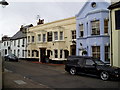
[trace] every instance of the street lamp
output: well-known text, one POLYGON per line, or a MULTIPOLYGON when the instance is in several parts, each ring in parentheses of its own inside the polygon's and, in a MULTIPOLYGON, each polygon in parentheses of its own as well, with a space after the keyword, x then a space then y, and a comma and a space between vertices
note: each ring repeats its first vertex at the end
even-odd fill
POLYGON ((0 4, 1 4, 3 8, 8 5, 10 4, 4 0, 2 0, 1 2, 0 0, 0 4))

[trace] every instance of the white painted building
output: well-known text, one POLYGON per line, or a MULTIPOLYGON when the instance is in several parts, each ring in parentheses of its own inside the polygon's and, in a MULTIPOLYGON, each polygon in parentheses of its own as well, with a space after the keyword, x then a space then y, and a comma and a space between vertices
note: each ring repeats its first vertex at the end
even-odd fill
POLYGON ((2 37, 1 46, 0 44, 1 48, 0 50, 2 55, 3 56, 4 56, 11 53, 11 49, 10 48, 11 44, 10 41, 10 37, 9 37, 5 35, 5 36, 2 37))
POLYGON ((12 37, 11 37, 10 41, 11 39, 11 49, 12 53, 16 55, 18 58, 25 59, 27 55, 27 32, 26 32, 28 28, 34 26, 31 24, 26 26, 21 26, 20 30, 12 37))

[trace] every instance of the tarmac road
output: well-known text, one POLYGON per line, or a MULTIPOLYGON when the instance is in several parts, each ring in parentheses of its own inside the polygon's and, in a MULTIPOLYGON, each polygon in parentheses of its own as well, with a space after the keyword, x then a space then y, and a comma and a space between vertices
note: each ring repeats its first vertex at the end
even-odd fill
MULTIPOLYGON (((9 74, 11 74, 11 75, 10 79, 12 76, 11 82, 15 82, 15 81, 14 77, 15 78, 18 76, 20 76, 22 80, 23 76, 25 79, 26 77, 28 81, 25 82, 29 82, 29 80, 35 83, 38 83, 35 85, 39 85, 44 86, 41 88, 53 88, 51 89, 58 88, 120 88, 120 81, 102 81, 101 79, 94 77, 87 76, 81 75, 77 75, 73 76, 68 74, 65 70, 64 72, 64 65, 53 65, 47 64, 33 63, 29 61, 26 61, 22 60, 18 62, 6 62, 5 61, 4 66, 6 69, 7 70, 12 72, 7 73, 7 76, 6 73, 3 79, 4 79, 4 87, 5 87, 9 88, 7 86, 9 83, 9 86, 11 86, 9 82, 8 84, 7 81, 8 81, 9 77, 9 74), (14 74, 16 75, 13 75, 14 74), (6 84, 7 82, 7 85, 6 84)), ((18 88, 22 88, 22 86, 18 85, 18 88)), ((29 86, 28 84, 28 87, 26 83, 26 85, 28 88, 29 86)), ((13 86, 10 88, 14 88, 14 86, 13 86)), ((34 86, 34 88, 36 87, 38 86, 34 86)), ((24 79, 23 81, 25 81, 24 79)), ((24 86, 25 88, 25 85, 24 86)))

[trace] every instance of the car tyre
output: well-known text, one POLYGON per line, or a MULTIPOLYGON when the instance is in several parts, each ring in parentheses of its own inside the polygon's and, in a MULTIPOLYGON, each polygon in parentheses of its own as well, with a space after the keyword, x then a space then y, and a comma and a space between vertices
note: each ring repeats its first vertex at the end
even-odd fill
POLYGON ((105 71, 102 71, 100 74, 100 78, 105 81, 109 79, 109 73, 105 71))
POLYGON ((71 75, 75 75, 77 72, 75 67, 72 67, 69 72, 71 75))

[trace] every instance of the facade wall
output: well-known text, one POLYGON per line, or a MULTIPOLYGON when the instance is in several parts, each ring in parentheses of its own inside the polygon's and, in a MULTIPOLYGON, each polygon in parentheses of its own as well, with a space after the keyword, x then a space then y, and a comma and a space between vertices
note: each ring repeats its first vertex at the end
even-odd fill
POLYGON ((3 41, 1 44, 1 50, 2 54, 1 52, 2 56, 4 56, 11 53, 11 50, 7 48, 10 47, 11 43, 9 39, 8 41, 3 41))
MULTIPOLYGON (((47 50, 50 50, 50 57, 48 57, 52 60, 61 61, 66 60, 65 55, 66 52, 65 51, 66 49, 69 53, 70 56, 71 54, 71 45, 73 45, 72 41, 75 40, 76 40, 76 35, 74 40, 73 38, 72 40, 72 33, 70 32, 75 31, 76 33, 76 24, 75 17, 70 18, 66 19, 65 19, 49 23, 41 25, 36 26, 29 29, 27 36, 27 41, 29 36, 30 36, 30 43, 29 41, 28 44, 27 50, 30 50, 30 56, 27 57, 29 58, 33 58, 42 59, 41 55, 41 51, 40 49, 44 48, 46 49, 46 53, 45 51, 46 54, 46 56, 49 51, 47 50), (49 42, 47 39, 48 37, 47 33, 49 32, 52 32, 52 41, 49 42), (34 53, 35 55, 32 56, 32 50, 37 50, 38 54, 39 53, 37 57, 36 57, 36 53, 34 53), (55 40, 55 32, 59 33, 58 34, 58 38, 59 39, 55 40), (41 41, 38 41, 38 37, 39 33, 41 36, 41 41), (45 42, 43 42, 43 34, 47 35, 44 37, 46 38, 45 42), (62 38, 64 39, 60 40, 60 33, 63 32, 62 38), (57 51, 58 53, 56 58, 55 56, 55 50, 59 50, 57 51), (32 36, 34 36, 35 40, 33 43, 31 40, 32 40, 32 36), (60 52, 62 53, 62 57, 60 57, 60 52)), ((74 49, 74 53, 76 50, 77 49, 74 49)))
POLYGON ((26 58, 27 51, 26 48, 26 40, 27 42, 26 38, 23 38, 21 39, 11 40, 11 47, 12 53, 16 55, 17 56, 19 57, 17 58, 26 58), (24 43, 23 44, 23 39, 24 39, 24 43))
POLYGON ((103 61, 109 62, 109 60, 105 60, 105 46, 110 47, 109 34, 110 34, 109 29, 109 23, 108 26, 108 31, 106 34, 104 31, 104 20, 109 20, 109 11, 107 10, 107 6, 110 5, 103 2, 101 4, 100 2, 96 2, 96 7, 94 8, 91 6, 93 2, 92 1, 86 4, 85 5, 78 15, 76 15, 77 25, 77 30, 76 28, 77 36, 77 47, 76 54, 78 55, 82 55, 83 51, 87 51, 87 55, 89 56, 93 56, 93 51, 92 47, 94 47, 99 46, 100 48, 99 52, 97 53, 100 53, 100 57, 99 58, 103 61), (96 22, 94 21, 99 21, 99 35, 93 35, 92 30, 92 22, 96 22), (80 31, 81 25, 83 25, 83 36, 81 36, 80 31))
POLYGON ((111 13, 111 21, 112 33, 111 37, 112 37, 111 43, 112 49, 112 53, 113 57, 111 58, 111 62, 113 66, 120 67, 120 54, 119 56, 120 50, 120 46, 119 48, 120 44, 120 29, 116 29, 115 16, 115 11, 120 10, 120 8, 116 8, 112 10, 111 13))

